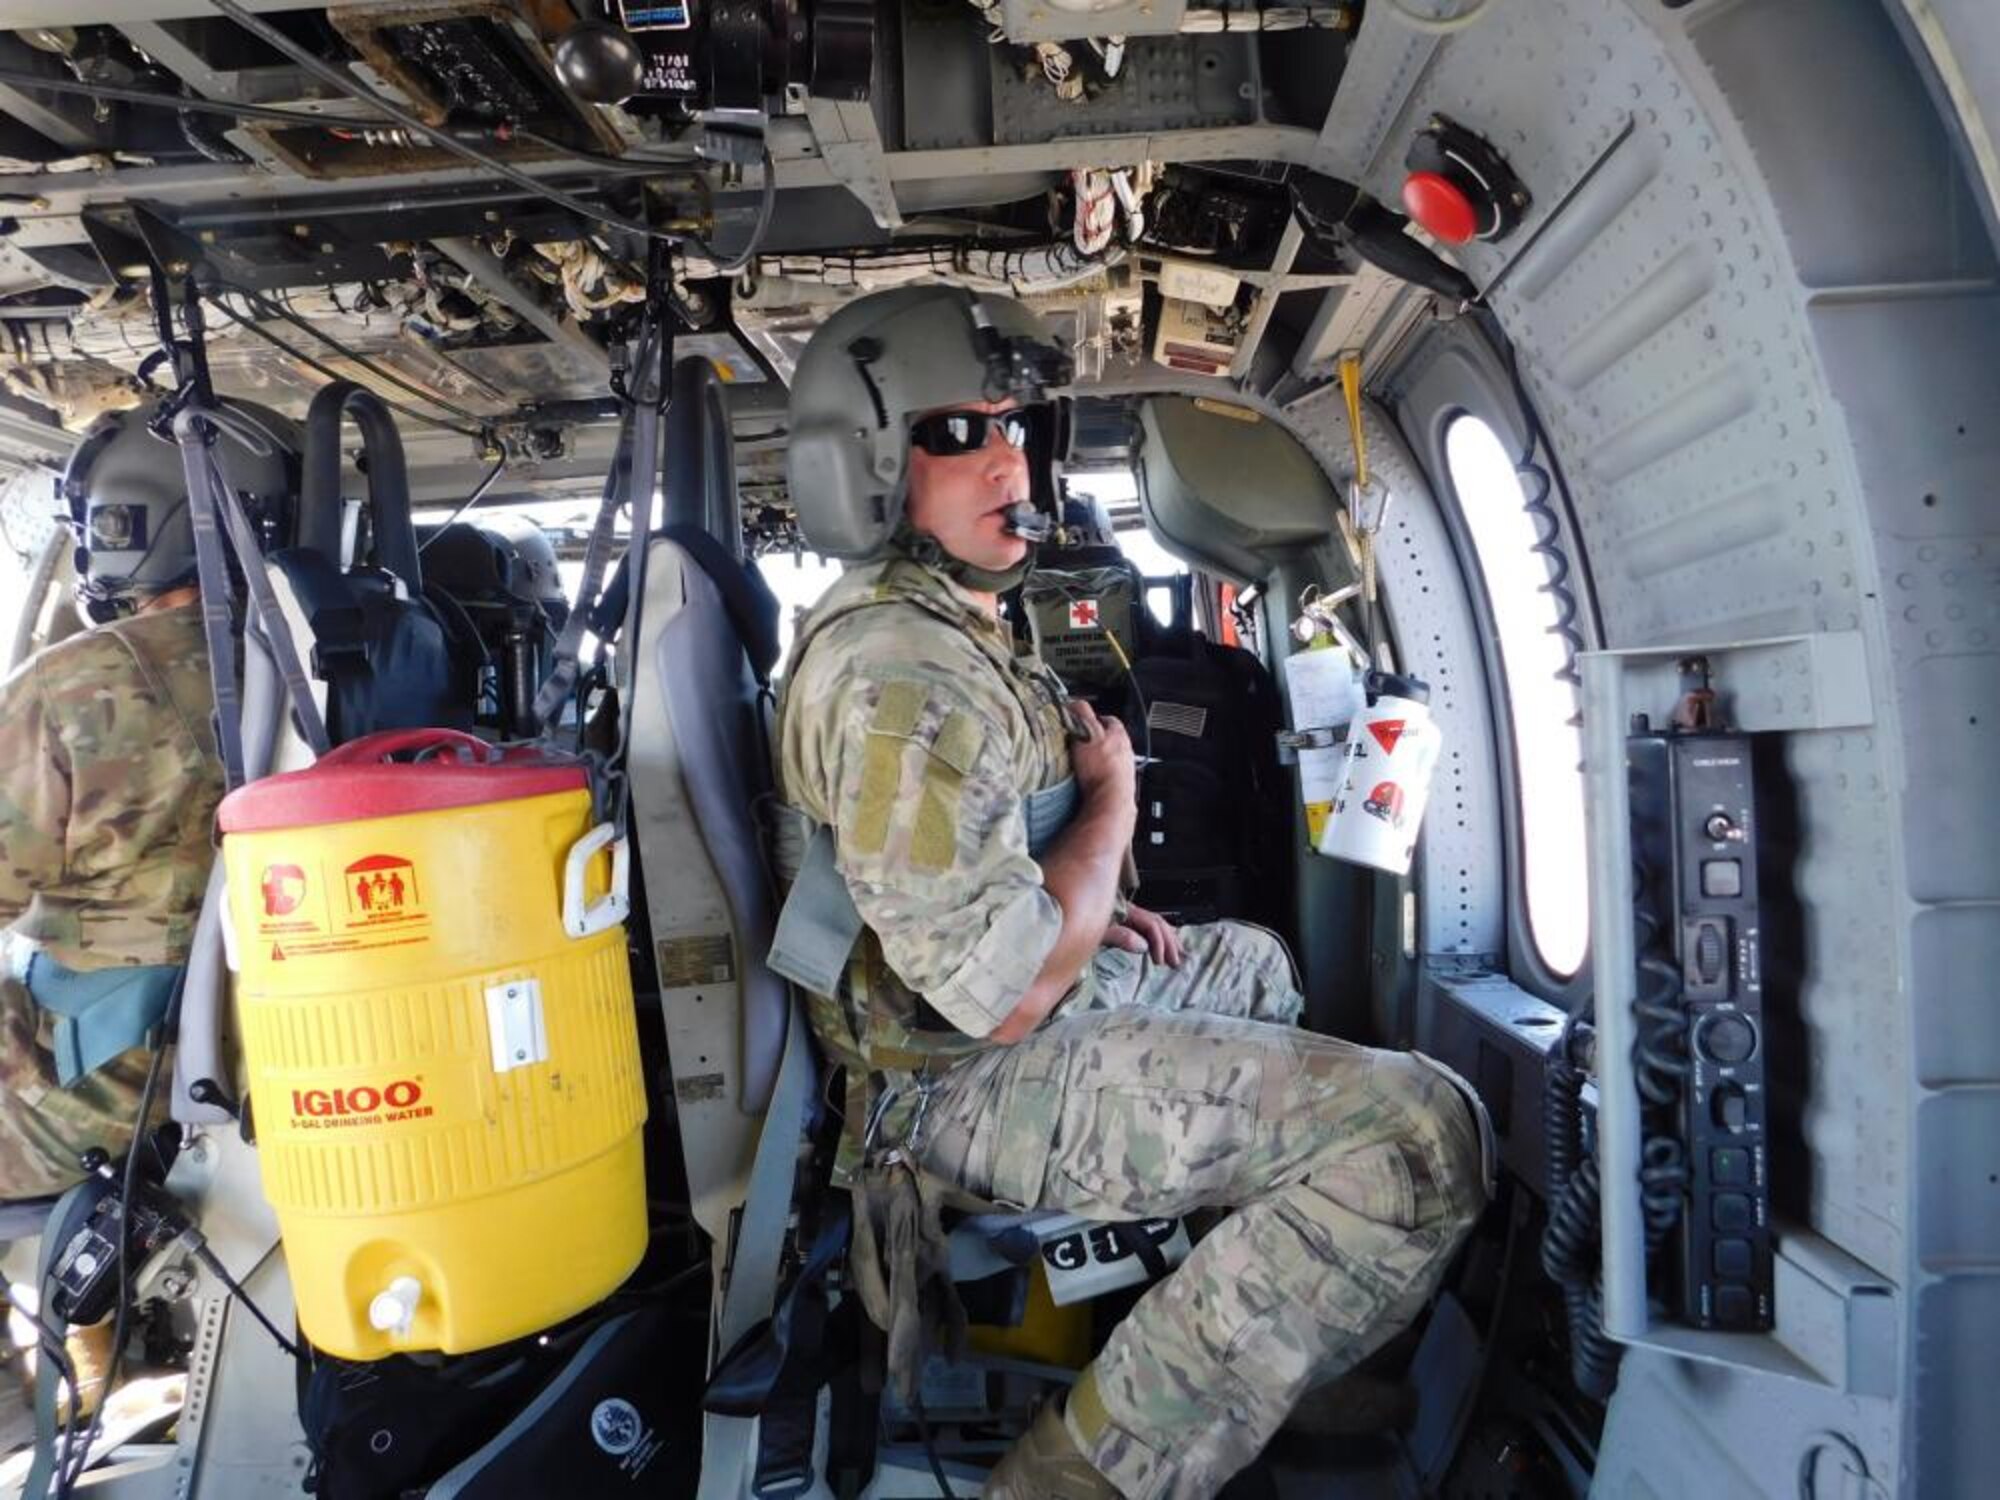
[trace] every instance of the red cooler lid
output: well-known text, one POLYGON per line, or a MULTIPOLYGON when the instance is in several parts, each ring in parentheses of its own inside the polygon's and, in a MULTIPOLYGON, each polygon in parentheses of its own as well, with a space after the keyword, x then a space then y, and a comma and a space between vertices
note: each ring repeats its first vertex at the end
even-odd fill
POLYGON ((502 748, 449 728, 382 731, 334 748, 307 769, 267 777, 240 787, 223 799, 217 815, 224 834, 258 832, 327 825, 485 804, 588 788, 585 765, 573 758, 529 747, 502 748), (420 758, 399 762, 390 758, 400 752, 420 752, 420 758))

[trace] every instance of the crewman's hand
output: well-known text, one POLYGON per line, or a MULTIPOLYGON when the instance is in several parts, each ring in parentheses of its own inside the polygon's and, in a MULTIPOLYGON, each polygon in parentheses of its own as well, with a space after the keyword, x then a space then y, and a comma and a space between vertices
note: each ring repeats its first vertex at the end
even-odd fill
POLYGON ((1184 951, 1177 929, 1164 917, 1136 905, 1128 905, 1124 922, 1114 921, 1106 930, 1103 946, 1116 947, 1128 952, 1148 954, 1154 962, 1170 968, 1178 968, 1184 960, 1184 951))
POLYGON ((1072 768, 1082 797, 1091 802, 1101 798, 1118 806, 1136 806, 1136 768, 1130 739, 1121 720, 1100 718, 1088 704, 1072 699, 1070 709, 1077 727, 1085 736, 1070 745, 1072 768))

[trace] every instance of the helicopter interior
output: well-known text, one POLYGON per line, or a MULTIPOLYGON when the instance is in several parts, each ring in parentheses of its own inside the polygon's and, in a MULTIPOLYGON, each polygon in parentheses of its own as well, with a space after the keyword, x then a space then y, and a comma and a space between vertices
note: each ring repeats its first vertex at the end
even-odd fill
MULTIPOLYGON (((786 488, 787 386, 806 339, 860 293, 937 281, 1018 296, 1053 326, 1076 367, 1065 415, 1034 454, 1052 536, 1007 612, 1019 641, 1130 728, 1145 757, 1135 858, 1142 900, 1175 920, 1253 920, 1286 938, 1316 1031, 1431 1054, 1473 1084, 1493 1121, 1495 1195, 1433 1306, 1338 1391, 1347 1422, 1284 1432, 1228 1496, 1970 1495, 2000 1459, 1989 1411, 2000 1299, 2000 804, 1981 790, 1999 726, 2000 21, 1981 0, 782 0, 659 5, 591 0, 3 0, 0 21, 0 580, 18 609, 7 666, 83 627, 49 487, 92 419, 179 391, 263 406, 299 424, 297 502, 244 517, 255 629, 239 628, 244 749, 254 776, 372 731, 436 726, 499 744, 551 734, 617 768, 629 800, 629 953, 646 1113, 646 1251, 631 1281, 571 1320, 475 1354, 346 1360, 300 1348, 231 1008, 217 885, 166 1082, 184 1138, 162 1188, 185 1218, 117 1251, 133 1395, 66 1449, 93 1495, 592 1494, 546 1429, 578 1408, 623 1495, 974 1495, 991 1464, 1201 1225, 1053 1222, 966 1207, 950 1228, 970 1347, 927 1363, 913 1404, 868 1370, 827 1168, 839 1123, 796 991, 766 960, 781 921, 767 720, 797 612, 826 580, 786 488), (1422 682, 1441 749, 1399 865, 1323 855, 1324 780, 1364 710, 1362 666, 1422 682), (597 1421, 636 1382, 652 1392, 620 1433, 597 1421), (1341 661, 1338 711, 1306 676, 1341 661), (288 636, 313 703, 286 696, 288 636)), ((46 1204, 0 1206, 8 1283, 32 1288, 46 1204)), ((0 1428, 0 1493, 28 1477, 34 1424, 24 1408, 0 1428)), ((1367 788, 1368 815, 1401 833, 1407 809, 1367 788)), ((17 1302, 12 1367, 37 1345, 17 1302)))

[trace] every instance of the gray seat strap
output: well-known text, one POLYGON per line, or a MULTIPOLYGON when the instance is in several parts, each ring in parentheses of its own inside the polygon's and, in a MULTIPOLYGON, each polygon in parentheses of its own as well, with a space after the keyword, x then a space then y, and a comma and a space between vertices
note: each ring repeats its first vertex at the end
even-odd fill
MULTIPOLYGON (((833 996, 864 925, 844 876, 837 869, 833 831, 824 825, 815 825, 777 922, 766 964, 774 971, 814 994, 833 996)), ((1030 855, 1040 858, 1074 817, 1079 798, 1073 777, 1024 797, 1024 816, 1030 855)))
POLYGON ((864 924, 846 881, 836 866, 834 837, 830 828, 815 826, 779 917, 766 963, 770 968, 811 993, 833 996, 864 924))
MULTIPOLYGON (((783 1059, 754 1155, 715 1328, 711 1362, 732 1347, 762 1319, 770 1315, 776 1303, 803 1132, 814 1087, 811 1047, 804 1019, 795 1006, 790 1009, 783 1059)), ((757 1451, 755 1419, 730 1417, 705 1414, 702 1467, 698 1500, 737 1500, 748 1492, 757 1451)))

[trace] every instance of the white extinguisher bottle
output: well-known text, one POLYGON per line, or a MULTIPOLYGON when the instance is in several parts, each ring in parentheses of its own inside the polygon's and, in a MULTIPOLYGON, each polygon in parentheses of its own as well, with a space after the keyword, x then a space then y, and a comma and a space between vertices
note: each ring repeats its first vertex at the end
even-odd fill
POLYGON ((1319 853, 1400 875, 1409 870, 1441 747, 1439 733, 1428 708, 1429 685, 1412 677, 1372 670, 1365 676, 1366 706, 1351 722, 1345 740, 1343 770, 1330 817, 1316 847, 1319 853))

